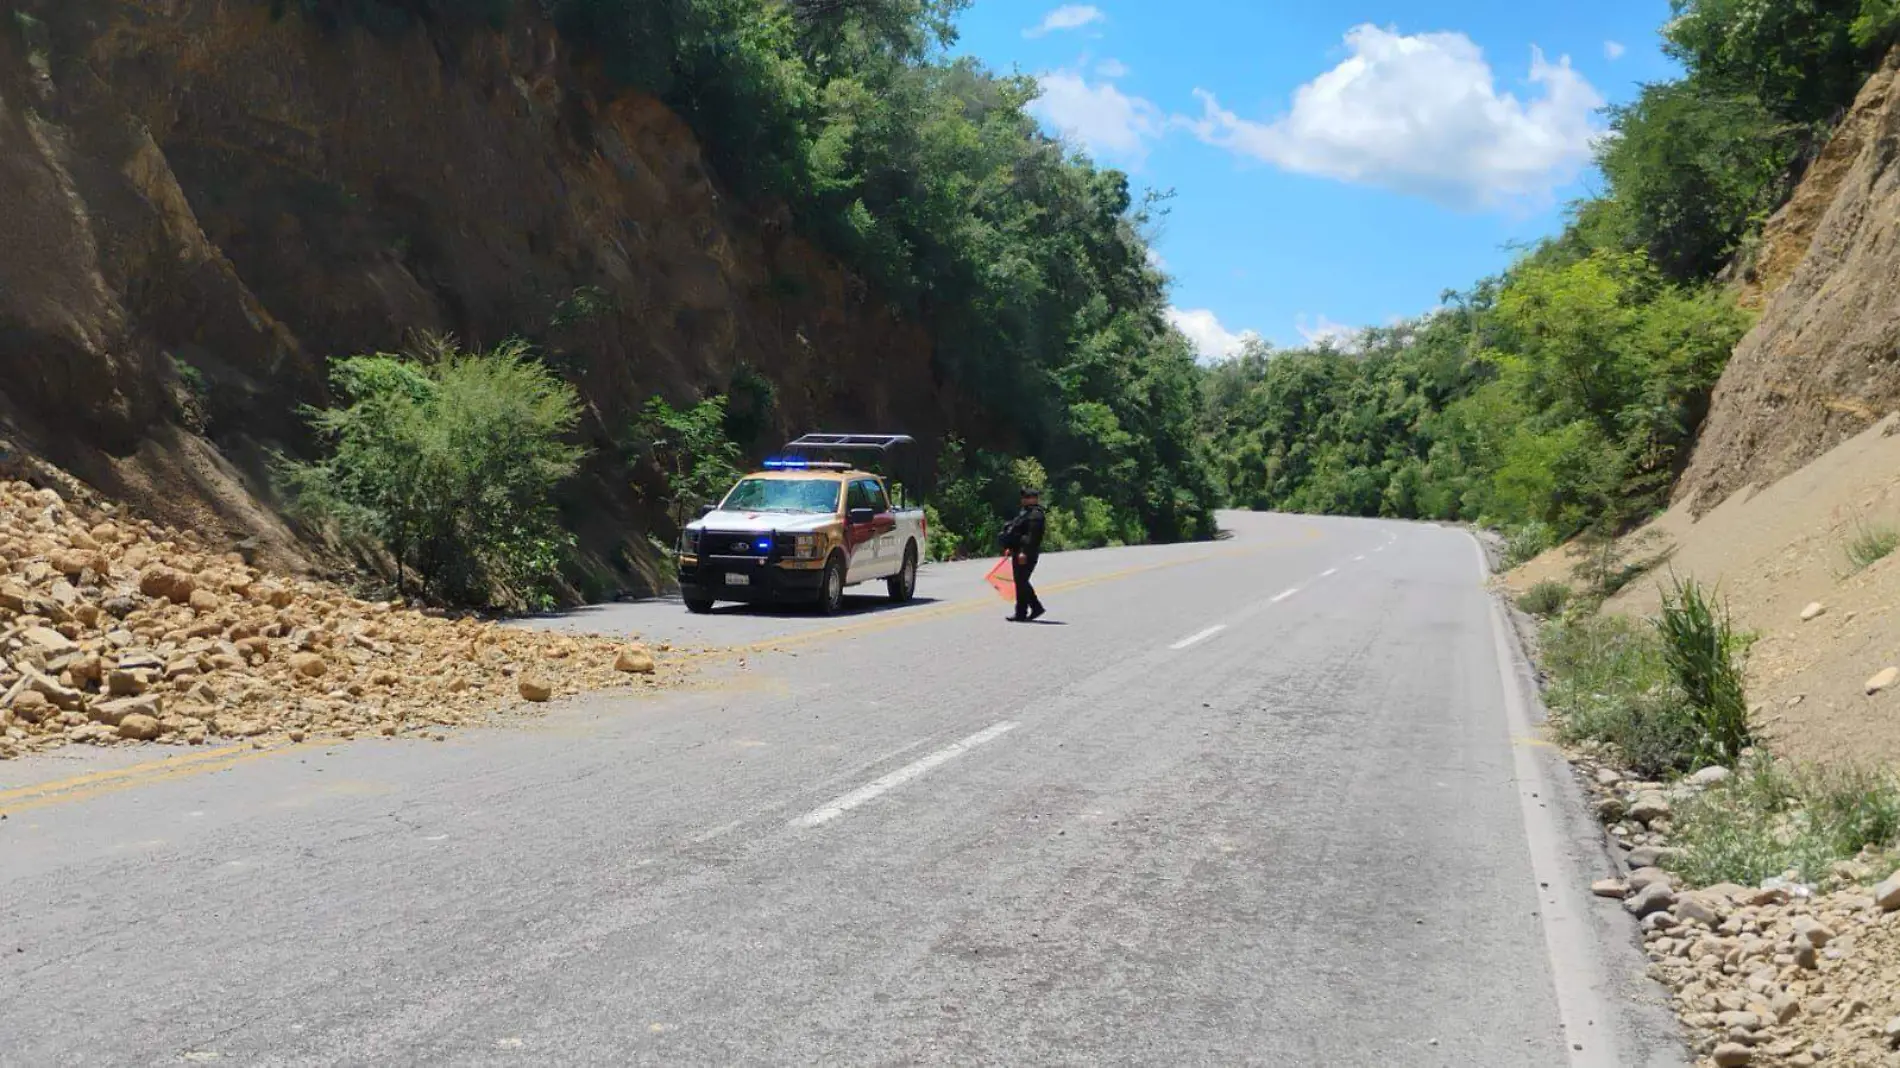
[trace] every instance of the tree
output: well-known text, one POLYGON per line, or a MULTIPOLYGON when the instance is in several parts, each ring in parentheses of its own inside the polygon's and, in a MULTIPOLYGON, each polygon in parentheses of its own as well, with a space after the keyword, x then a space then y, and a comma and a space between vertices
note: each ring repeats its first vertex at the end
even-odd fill
POLYGON ((722 499, 739 478, 740 449, 727 432, 727 398, 722 395, 704 399, 687 409, 676 409, 659 396, 650 399, 633 430, 636 449, 658 467, 664 476, 675 529, 684 527, 688 513, 722 499))
POLYGON ((310 463, 279 458, 276 471, 293 506, 307 516, 333 521, 348 535, 370 537, 384 548, 396 564, 398 590, 414 570, 430 598, 457 603, 546 602, 557 579, 562 555, 573 539, 560 529, 551 494, 575 471, 586 452, 563 441, 578 424, 579 406, 574 391, 534 358, 525 344, 510 341, 485 354, 460 351, 449 339, 427 339, 413 354, 354 356, 333 364, 331 381, 342 407, 306 410, 312 426, 330 454, 310 463))

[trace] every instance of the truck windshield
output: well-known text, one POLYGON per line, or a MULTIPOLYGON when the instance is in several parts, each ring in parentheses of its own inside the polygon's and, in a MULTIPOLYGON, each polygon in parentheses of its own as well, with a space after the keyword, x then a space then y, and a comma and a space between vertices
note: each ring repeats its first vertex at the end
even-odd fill
POLYGON ((758 511, 827 514, 837 511, 841 483, 836 480, 819 479, 797 480, 749 478, 739 482, 724 501, 722 509, 734 511, 758 511))

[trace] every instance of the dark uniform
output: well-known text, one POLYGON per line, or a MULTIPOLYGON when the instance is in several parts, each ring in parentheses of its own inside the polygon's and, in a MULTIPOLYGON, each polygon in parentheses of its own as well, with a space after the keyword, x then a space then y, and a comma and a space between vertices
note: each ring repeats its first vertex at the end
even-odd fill
POLYGON ((1039 559, 1045 531, 1046 519, 1042 506, 1033 499, 1039 495, 1026 490, 1022 496, 1027 499, 1020 513, 1006 527, 1002 536, 1003 547, 1013 554, 1013 573, 1016 595, 1015 621, 1025 621, 1041 617, 1045 611, 1030 582, 1039 559))

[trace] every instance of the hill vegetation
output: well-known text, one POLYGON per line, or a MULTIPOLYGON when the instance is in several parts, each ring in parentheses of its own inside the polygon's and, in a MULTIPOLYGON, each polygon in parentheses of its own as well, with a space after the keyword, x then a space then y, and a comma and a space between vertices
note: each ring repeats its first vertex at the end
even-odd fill
POLYGON ((1395 328, 1367 331, 1352 346, 1283 352, 1255 351, 1209 374, 1202 417, 1225 488, 1240 505, 1339 514, 1475 521, 1516 528, 1521 552, 1533 552, 1562 537, 1624 529, 1663 503, 1709 406, 1709 395, 1732 349, 1751 323, 1719 279, 1732 267, 1746 271, 1762 223, 1786 198, 1896 34, 1900 7, 1887 0, 1675 0, 1675 18, 1664 28, 1665 49, 1687 72, 1680 80, 1646 86, 1634 102, 1612 110, 1599 157, 1603 194, 1576 204, 1563 233, 1529 250, 1503 275, 1448 295, 1441 311, 1395 328))
MULTIPOLYGON (((996 75, 970 59, 950 58, 958 0, 274 0, 283 17, 305 17, 332 31, 408 32, 418 24, 448 36, 531 14, 544 16, 615 85, 656 95, 691 123, 725 183, 764 216, 782 211, 860 276, 877 298, 929 329, 939 374, 973 398, 1049 479, 1062 524, 1113 531, 1115 540, 1209 537, 1219 496, 1196 433, 1197 373, 1190 345, 1165 322, 1166 280, 1150 264, 1144 230, 1164 207, 1161 196, 1137 201, 1124 174, 1099 167, 1044 135, 1026 109, 1038 91, 1030 77, 996 75)), ((1013 469, 999 458, 956 452, 945 478, 975 481, 954 491, 999 508, 1013 500, 1013 469)), ((975 548, 975 534, 952 540, 975 548)))

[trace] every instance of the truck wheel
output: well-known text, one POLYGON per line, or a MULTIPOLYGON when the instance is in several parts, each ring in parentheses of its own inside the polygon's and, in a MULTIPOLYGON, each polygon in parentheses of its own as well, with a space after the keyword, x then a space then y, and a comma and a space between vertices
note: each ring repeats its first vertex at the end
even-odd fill
POLYGON ((902 567, 897 574, 887 579, 888 596, 892 602, 901 604, 911 601, 915 595, 918 560, 916 545, 913 541, 907 545, 902 567))
POLYGON ((844 606, 845 566, 842 556, 834 554, 827 562, 824 572, 818 603, 820 612, 825 615, 835 615, 842 611, 844 606))
POLYGON ((710 614, 713 610, 714 601, 710 599, 686 598, 684 602, 687 609, 690 613, 698 615, 710 614))

